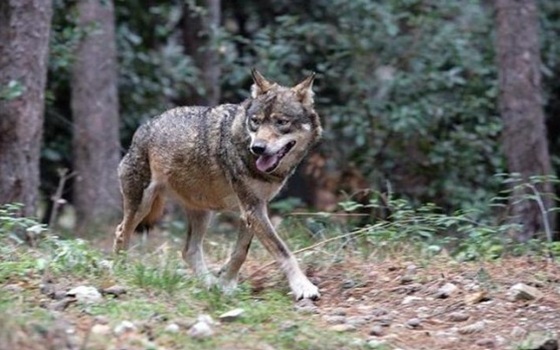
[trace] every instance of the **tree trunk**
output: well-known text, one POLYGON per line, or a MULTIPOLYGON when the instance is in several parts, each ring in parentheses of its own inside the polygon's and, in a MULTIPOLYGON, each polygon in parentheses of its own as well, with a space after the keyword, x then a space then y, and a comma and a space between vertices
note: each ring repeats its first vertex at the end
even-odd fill
POLYGON ((221 21, 221 5, 220 0, 203 0, 200 5, 195 4, 195 1, 186 1, 183 12, 183 19, 182 23, 183 31, 183 43, 186 53, 192 57, 195 64, 200 71, 200 77, 203 83, 203 92, 199 92, 194 89, 186 102, 191 105, 202 105, 213 106, 219 104, 221 92, 220 85, 220 75, 221 71, 219 61, 219 53, 215 45, 216 33, 221 21))
POLYGON ((50 26, 52 14, 52 5, 50 0, 1 0, 0 5, 0 204, 19 202, 25 205, 21 214, 28 216, 36 216, 39 193, 39 163, 44 113, 44 93, 46 81, 50 26), (9 83, 15 84, 15 90, 22 89, 9 96, 9 83))
POLYGON ((114 8, 112 0, 79 0, 77 4, 78 16, 78 24, 84 35, 76 50, 71 79, 71 107, 73 118, 73 160, 74 170, 77 174, 74 184, 74 204, 76 209, 78 234, 83 234, 86 228, 116 216, 120 210, 120 194, 118 189, 117 170, 120 155, 117 80, 117 69, 114 16, 114 8))
MULTIPOLYGON (((519 173, 526 182, 531 175, 551 175, 552 171, 548 148, 541 93, 540 54, 538 27, 538 12, 536 0, 496 0, 496 43, 499 72, 499 108, 504 123, 503 144, 509 171, 513 173, 519 173)), ((510 202, 510 206, 514 221, 522 225, 523 229, 517 235, 518 241, 525 241, 534 237, 545 229, 545 220, 553 224, 552 215, 543 213, 536 200, 527 199, 528 195, 534 195, 530 188, 519 188, 513 192, 510 202)), ((536 187, 543 199, 546 210, 553 206, 553 201, 549 196, 554 192, 551 182, 540 182, 536 187)))

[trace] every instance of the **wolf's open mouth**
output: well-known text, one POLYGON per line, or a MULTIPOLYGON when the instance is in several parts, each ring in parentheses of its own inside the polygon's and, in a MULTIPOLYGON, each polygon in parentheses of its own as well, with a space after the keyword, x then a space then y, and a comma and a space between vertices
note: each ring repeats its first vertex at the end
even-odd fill
POLYGON ((296 142, 295 141, 291 141, 282 148, 277 152, 273 154, 264 154, 259 156, 256 161, 256 166, 258 170, 264 172, 269 173, 276 169, 280 162, 284 157, 294 146, 296 142))

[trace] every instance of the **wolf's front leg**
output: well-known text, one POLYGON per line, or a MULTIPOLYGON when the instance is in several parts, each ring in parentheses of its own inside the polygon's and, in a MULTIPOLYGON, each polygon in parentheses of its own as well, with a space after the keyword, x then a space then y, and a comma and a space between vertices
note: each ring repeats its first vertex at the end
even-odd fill
POLYGON ((255 205, 246 207, 242 209, 246 218, 246 229, 252 231, 266 248, 274 257, 284 272, 294 295, 297 300, 305 298, 316 299, 321 296, 317 287, 313 285, 301 270, 294 256, 282 240, 275 231, 268 217, 266 207, 266 203, 259 202, 255 205))
MULTIPOLYGON (((240 269, 246 258, 253 236, 252 231, 247 229, 246 224, 245 226, 240 228, 236 245, 227 263, 221 270, 219 274, 219 284, 223 291, 227 293, 231 293, 236 289, 238 280, 238 274, 240 269)), ((244 217, 242 222, 245 222, 244 217)))

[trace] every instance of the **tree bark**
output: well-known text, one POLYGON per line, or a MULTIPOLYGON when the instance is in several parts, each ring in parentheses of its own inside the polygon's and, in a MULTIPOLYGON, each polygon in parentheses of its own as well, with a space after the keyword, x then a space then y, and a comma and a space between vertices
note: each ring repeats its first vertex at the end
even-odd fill
POLYGON ((74 201, 77 217, 77 234, 83 234, 87 228, 117 216, 120 210, 120 196, 118 188, 117 169, 120 157, 116 46, 115 39, 114 7, 112 0, 79 0, 77 4, 78 16, 78 25, 84 35, 76 50, 71 76, 71 107, 73 119, 73 162, 74 170, 77 174, 74 184, 74 201))
POLYGON ((52 14, 52 4, 50 0, 1 0, 0 5, 0 91, 5 92, 0 94, 0 204, 19 202, 24 205, 22 214, 28 216, 36 216, 39 196, 39 163, 44 113, 44 93, 46 81, 50 26, 52 14), (4 96, 10 82, 15 82, 23 89, 19 96, 4 96))
MULTIPOLYGON (((521 174, 524 182, 534 175, 552 175, 552 171, 548 148, 541 92, 540 53, 538 27, 538 9, 536 0, 496 0, 496 42, 499 79, 499 108, 504 123, 503 138, 503 147, 507 160, 509 172, 521 174)), ((536 201, 526 198, 534 194, 528 187, 518 188, 512 192, 510 203, 511 213, 514 221, 522 225, 523 229, 517 235, 518 241, 526 241, 544 231, 546 219, 552 225, 554 221, 551 214, 543 213, 536 201)), ((553 187, 549 181, 539 183, 536 187, 543 199, 546 210, 550 209, 554 204, 551 198, 553 187)))
POLYGON ((220 87, 220 77, 221 71, 219 61, 219 53, 215 46, 215 36, 221 20, 221 4, 220 0, 206 0, 199 1, 200 5, 193 1, 186 1, 184 6, 182 26, 183 28, 183 44, 186 53, 192 57, 195 64, 200 71, 200 77, 203 83, 203 92, 199 93, 194 88, 186 103, 192 105, 203 105, 212 106, 217 105, 220 101, 221 90, 220 87))

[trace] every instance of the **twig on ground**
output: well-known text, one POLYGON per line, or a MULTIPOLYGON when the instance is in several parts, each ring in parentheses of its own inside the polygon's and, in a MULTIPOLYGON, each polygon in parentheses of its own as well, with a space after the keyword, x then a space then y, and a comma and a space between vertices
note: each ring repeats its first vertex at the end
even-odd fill
POLYGON ((58 215, 58 211, 61 204, 65 202, 62 198, 63 193, 66 181, 70 179, 76 175, 76 172, 71 172, 73 173, 68 174, 68 169, 64 168, 58 170, 59 177, 60 177, 57 189, 51 198, 53 205, 51 213, 49 219, 49 225, 54 228, 56 225, 56 220, 58 215))
MULTIPOLYGON (((550 245, 553 241, 553 235, 550 227, 548 211, 543 201, 540 193, 532 183, 528 183, 525 185, 531 189, 535 196, 534 198, 538 205, 542 217, 544 229, 547 237, 547 241, 550 245)), ((550 246, 547 246, 547 252, 548 258, 552 261, 553 256, 550 250, 550 246)))
MULTIPOLYGON (((307 251, 312 250, 318 247, 331 242, 345 238, 355 236, 359 236, 368 232, 370 229, 369 227, 365 227, 342 235, 341 235, 330 238, 319 242, 307 247, 302 248, 293 252, 294 255, 307 251)), ((271 261, 259 268, 246 278, 241 278, 241 283, 252 278, 262 271, 268 268, 277 262, 275 261, 271 261)))

